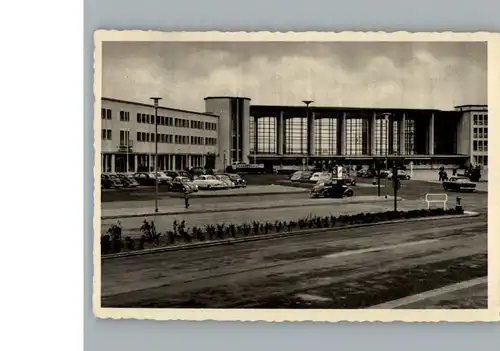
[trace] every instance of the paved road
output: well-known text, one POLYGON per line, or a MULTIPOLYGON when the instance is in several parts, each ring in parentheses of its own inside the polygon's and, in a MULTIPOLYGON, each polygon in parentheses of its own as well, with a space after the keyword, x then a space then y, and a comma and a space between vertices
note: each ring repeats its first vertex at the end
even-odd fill
MULTIPOLYGON (((393 202, 389 201, 366 203, 337 203, 333 204, 327 203, 322 199, 317 199, 318 205, 308 205, 311 201, 306 194, 296 194, 288 196, 268 196, 244 198, 238 197, 225 198, 225 209, 232 204, 239 211, 223 212, 189 213, 173 215, 161 215, 147 218, 154 220, 157 230, 163 232, 171 229, 174 221, 185 221, 188 226, 195 226, 202 227, 208 224, 230 223, 239 224, 250 222, 256 220, 273 222, 277 220, 285 221, 294 220, 312 215, 317 216, 324 216, 354 213, 388 211, 393 209, 393 202), (264 204, 267 203, 271 206, 280 206, 279 208, 251 209, 264 204), (291 207, 302 199, 304 206, 298 207, 291 207), (290 207, 283 207, 289 202, 290 207), (248 206, 245 210, 244 204, 248 206)), ((141 235, 139 230, 145 217, 137 217, 133 218, 107 219, 101 221, 101 231, 106 232, 110 226, 120 220, 124 236, 137 237, 141 235)), ((487 193, 465 193, 460 195, 465 210, 486 213, 487 205, 487 193)), ((427 207, 423 197, 412 200, 398 201, 398 210, 408 210, 427 207)), ((203 208, 196 200, 192 207, 203 208)), ((132 202, 121 203, 128 208, 132 202)), ((204 207, 217 207, 212 204, 207 203, 204 207)), ((450 206, 454 206, 454 200, 450 199, 450 206)), ((180 204, 173 204, 170 206, 178 208, 180 204)), ((144 202, 137 202, 137 204, 144 204, 144 202)), ((108 207, 104 203, 102 207, 108 207)))
MULTIPOLYGON (((151 201, 153 204, 155 194, 154 187, 147 187, 139 189, 130 189, 108 190, 101 193, 101 202, 105 206, 114 202, 121 203, 119 202, 151 201)), ((408 199, 417 199, 422 198, 427 193, 443 193, 442 185, 438 183, 413 180, 408 181, 402 181, 402 187, 397 194, 408 199)), ((371 186, 371 179, 358 178, 357 182, 361 185, 353 187, 356 195, 366 196, 377 195, 378 191, 376 186, 371 186)), ((286 181, 286 177, 279 175, 260 175, 262 176, 253 175, 249 183, 250 185, 277 184, 284 184, 276 182, 280 181, 286 181)), ((175 200, 181 202, 184 200, 178 198, 178 194, 169 193, 164 187, 160 192, 159 198, 163 200, 175 200)), ((384 187, 385 181, 381 179, 381 194, 393 195, 392 183, 388 181, 387 188, 384 187)), ((192 200, 201 203, 212 203, 216 201, 224 201, 218 198, 198 198, 192 200)), ((288 194, 286 195, 267 195, 265 196, 287 197, 294 198, 304 196, 304 194, 288 194)), ((311 188, 314 184, 294 183, 295 186, 311 188)), ((454 198, 459 195, 463 197, 463 193, 448 192, 450 198, 454 198)), ((259 198, 259 195, 246 197, 251 201, 259 198)), ((485 193, 481 190, 480 193, 485 193)))
MULTIPOLYGON (((394 224, 329 232, 288 238, 253 242, 108 260, 102 261, 102 307, 195 308, 364 308, 465 280, 487 276, 486 239, 487 227, 485 216, 465 219, 435 220, 394 224)), ((478 302, 475 307, 487 308, 478 302)))

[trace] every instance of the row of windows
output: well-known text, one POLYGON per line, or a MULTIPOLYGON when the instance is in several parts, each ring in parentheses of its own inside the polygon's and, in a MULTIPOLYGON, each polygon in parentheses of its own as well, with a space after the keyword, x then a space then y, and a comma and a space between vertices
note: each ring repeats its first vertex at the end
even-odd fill
POLYGON ((474 114, 473 117, 474 125, 488 125, 488 115, 480 115, 474 114))
POLYGON ((101 117, 102 119, 106 119, 111 120, 112 118, 112 113, 111 109, 103 109, 105 108, 101 109, 101 117))
MULTIPOLYGON (((163 116, 157 116, 158 121, 158 125, 171 126, 179 127, 183 128, 202 129, 216 131, 217 129, 217 123, 199 121, 163 116)), ((137 123, 155 124, 155 116, 153 115, 141 113, 137 113, 137 123)), ((101 115, 102 119, 112 120, 112 110, 101 108, 101 115)), ((120 111, 120 121, 129 122, 130 120, 130 112, 126 111, 120 111)))
POLYGON ((127 111, 120 111, 120 121, 126 121, 126 122, 130 121, 130 113, 127 111))
POLYGON ((108 129, 102 129, 102 140, 112 140, 112 130, 108 129))
POLYGON ((488 156, 486 155, 477 155, 479 156, 474 156, 474 160, 476 164, 479 164, 484 166, 488 166, 488 156))
MULTIPOLYGON (((198 145, 216 145, 217 139, 208 137, 188 136, 165 134, 157 134, 158 142, 161 143, 189 144, 198 145)), ((155 142, 155 133, 137 132, 137 142, 155 142)))
POLYGON ((488 151, 488 141, 486 140, 481 140, 477 141, 473 141, 473 151, 488 151))
POLYGON ((473 128, 473 138, 488 138, 488 128, 486 127, 482 128, 473 128))

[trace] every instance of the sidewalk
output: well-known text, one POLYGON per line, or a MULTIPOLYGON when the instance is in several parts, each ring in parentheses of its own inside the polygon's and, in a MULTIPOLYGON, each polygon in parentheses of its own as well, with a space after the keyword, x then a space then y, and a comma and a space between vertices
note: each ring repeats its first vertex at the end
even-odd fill
MULTIPOLYGON (((476 190, 479 191, 483 191, 488 192, 488 182, 477 182, 476 185, 476 190)), ((423 181, 430 183, 441 184, 442 182, 438 180, 433 179, 431 180, 422 180, 414 178, 412 178, 412 180, 423 181)))
POLYGON ((264 201, 260 200, 254 201, 228 201, 206 204, 201 204, 193 203, 187 210, 184 206, 184 202, 181 199, 174 204, 170 204, 167 206, 159 206, 159 213, 154 213, 154 202, 150 201, 144 202, 136 202, 133 207, 105 208, 101 209, 101 220, 140 217, 166 215, 180 215, 202 213, 211 213, 240 211, 257 210, 279 208, 287 208, 311 206, 342 205, 362 203, 385 202, 392 202, 394 198, 388 195, 387 199, 383 196, 353 196, 355 197, 341 199, 323 198, 312 199, 308 198, 273 200, 264 201))

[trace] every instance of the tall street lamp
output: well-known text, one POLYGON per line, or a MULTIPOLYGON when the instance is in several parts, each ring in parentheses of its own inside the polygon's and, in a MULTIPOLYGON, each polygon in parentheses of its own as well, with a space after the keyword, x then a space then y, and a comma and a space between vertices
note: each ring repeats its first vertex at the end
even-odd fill
POLYGON ((163 98, 159 97, 151 97, 150 100, 151 98, 154 102, 155 114, 155 213, 159 212, 158 211, 158 120, 157 116, 158 106, 158 102, 163 98))
POLYGON ((314 141, 314 135, 311 135, 311 132, 309 124, 309 105, 315 101, 309 100, 305 100, 301 101, 306 105, 306 114, 307 132, 308 138, 307 136, 307 141, 308 145, 307 146, 306 165, 307 166, 306 170, 309 170, 309 158, 311 149, 310 147, 310 143, 311 143, 310 139, 311 137, 314 141))
MULTIPOLYGON (((387 183, 388 167, 388 163, 389 143, 389 116, 393 115, 390 113, 383 113, 384 118, 385 122, 386 133, 385 138, 386 136, 385 147, 385 197, 386 199, 388 195, 387 192, 387 183)), ((398 176, 393 174, 393 178, 398 176)), ((383 128, 382 127, 381 130, 381 134, 383 130, 383 128)))

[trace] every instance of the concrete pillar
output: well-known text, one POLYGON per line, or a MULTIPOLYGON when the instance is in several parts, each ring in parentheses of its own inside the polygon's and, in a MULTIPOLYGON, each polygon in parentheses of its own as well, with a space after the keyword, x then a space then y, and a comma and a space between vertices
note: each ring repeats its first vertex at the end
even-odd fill
POLYGON ((115 156, 113 153, 111 156, 111 172, 115 172, 115 156))
POLYGON ((254 154, 255 156, 258 152, 258 118, 256 117, 254 117, 254 145, 255 145, 254 150, 254 154))
POLYGON ((172 157, 171 170, 175 170, 173 171, 177 170, 176 167, 176 155, 172 155, 172 157))
POLYGON ((435 141, 434 132, 434 113, 432 113, 430 117, 429 123, 428 134, 428 154, 430 155, 434 155, 434 145, 435 141))
POLYGON ((398 122, 399 143, 399 153, 402 155, 406 155, 405 144, 406 134, 405 136, 406 119, 406 115, 404 112, 403 114, 399 124, 398 122))
POLYGON ((340 154, 342 155, 346 155, 347 153, 347 141, 346 136, 347 132, 346 119, 346 114, 347 113, 343 112, 340 118, 340 135, 339 133, 340 139, 340 143, 341 147, 340 154))
POLYGON ((371 118, 370 129, 370 134, 369 132, 370 138, 370 151, 371 155, 376 155, 376 112, 374 112, 371 118))
POLYGON ((250 132, 249 134, 250 126, 250 99, 239 99, 241 105, 243 103, 242 115, 238 117, 240 117, 241 124, 243 122, 241 139, 242 147, 242 157, 241 161, 248 164, 249 163, 250 149, 250 132))
POLYGON ((134 172, 137 172, 138 168, 138 156, 136 153, 134 156, 134 172))
POLYGON ((315 148, 314 137, 315 133, 314 128, 315 113, 310 111, 309 110, 309 115, 307 121, 307 128, 308 132, 307 135, 308 155, 310 156, 314 156, 315 154, 315 148))
POLYGON ((284 151, 284 120, 283 111, 280 111, 280 114, 277 121, 277 152, 279 155, 283 155, 284 151))
POLYGON ((201 159, 202 165, 200 166, 205 167, 206 165, 206 155, 202 155, 201 159))

